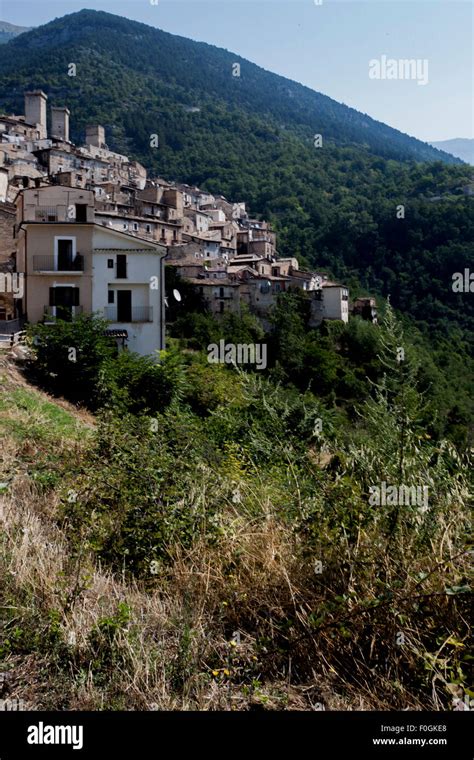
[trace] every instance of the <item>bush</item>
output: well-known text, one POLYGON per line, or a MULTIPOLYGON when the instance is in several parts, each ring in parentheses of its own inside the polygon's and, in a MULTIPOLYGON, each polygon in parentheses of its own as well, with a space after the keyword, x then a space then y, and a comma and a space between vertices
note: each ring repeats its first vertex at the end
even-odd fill
POLYGON ((35 378, 49 390, 56 394, 61 395, 77 403, 84 403, 94 409, 99 405, 98 375, 104 360, 112 359, 115 353, 114 346, 104 333, 108 322, 93 315, 82 315, 70 322, 58 319, 53 325, 37 324, 29 327, 28 333, 35 359, 29 366, 35 378))
POLYGON ((100 394, 102 405, 114 409, 117 414, 131 413, 136 414, 153 414, 164 409, 180 396, 184 384, 183 362, 179 354, 175 349, 160 352, 159 362, 155 358, 124 351, 117 356, 106 360, 101 367, 100 380, 101 389, 100 394))

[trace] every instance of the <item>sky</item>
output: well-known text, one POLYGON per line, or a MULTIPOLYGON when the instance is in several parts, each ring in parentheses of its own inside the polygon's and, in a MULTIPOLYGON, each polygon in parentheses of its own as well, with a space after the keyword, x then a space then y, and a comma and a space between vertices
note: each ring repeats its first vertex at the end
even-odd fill
POLYGON ((0 19, 20 26, 38 26, 58 17, 86 8, 105 11, 143 22, 169 32, 212 44, 236 53, 267 69, 302 83, 397 129, 427 142, 462 137, 474 137, 473 119, 473 3, 468 0, 157 0, 108 0, 0 0, 0 19), (398 78, 384 78, 383 56, 388 60, 415 59, 419 68, 412 78, 404 78, 402 69, 393 69, 398 78))

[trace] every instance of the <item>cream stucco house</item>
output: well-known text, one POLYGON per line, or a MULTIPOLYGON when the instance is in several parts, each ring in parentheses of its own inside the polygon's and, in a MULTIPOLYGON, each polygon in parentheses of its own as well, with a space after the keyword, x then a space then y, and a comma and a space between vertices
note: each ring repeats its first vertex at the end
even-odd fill
POLYGON ((158 243, 112 229, 95 221, 93 192, 78 188, 50 185, 20 191, 17 198, 16 240, 17 244, 17 271, 25 273, 25 281, 23 309, 29 322, 48 321, 56 318, 71 319, 82 313, 97 313, 108 319, 110 331, 120 331, 128 348, 144 356, 164 347, 164 258, 168 249, 158 243))

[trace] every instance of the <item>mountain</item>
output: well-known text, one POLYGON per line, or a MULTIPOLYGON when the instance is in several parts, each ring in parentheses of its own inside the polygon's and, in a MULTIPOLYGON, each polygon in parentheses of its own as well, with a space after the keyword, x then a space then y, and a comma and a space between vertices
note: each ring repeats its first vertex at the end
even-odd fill
POLYGON ((453 139, 429 143, 434 147, 445 152, 449 153, 454 156, 460 158, 467 163, 474 165, 474 138, 455 138, 453 139))
POLYGON ((25 32, 29 31, 32 27, 23 27, 14 25, 4 21, 0 21, 0 44, 5 43, 9 41, 15 37, 25 32))
POLYGON ((322 267, 349 285, 353 295, 365 292, 390 296, 394 306, 412 318, 432 339, 474 343, 474 299, 452 291, 452 273, 463 272, 470 259, 474 230, 472 199, 465 191, 473 180, 471 168, 459 159, 389 127, 304 86, 267 71, 233 53, 106 13, 84 10, 36 28, 0 47, 0 111, 22 113, 24 90, 42 87, 52 103, 71 108, 71 138, 79 143, 84 137, 86 123, 103 123, 110 148, 140 160, 151 173, 196 185, 232 199, 245 201, 250 211, 266 218, 277 228, 280 255, 296 255, 303 264, 322 267), (314 135, 322 135, 323 147, 316 147, 314 135), (70 62, 76 65, 76 76, 68 76, 70 62), (159 147, 151 147, 151 136, 157 134, 159 147))
MULTIPOLYGON (((176 105, 206 108, 212 103, 270 120, 276 127, 298 133, 309 141, 317 133, 323 134, 323 139, 341 144, 359 144, 380 155, 397 159, 440 160, 456 164, 453 158, 422 142, 295 82, 267 71, 235 54, 204 43, 196 42, 126 19, 106 13, 84 10, 32 30, 27 37, 12 42, 9 50, 4 50, 0 62, 1 69, 6 75, 25 76, 44 86, 44 76, 48 74, 49 89, 57 95, 86 94, 90 85, 101 85, 109 77, 121 77, 113 89, 118 95, 122 86, 126 106, 137 105, 137 95, 142 106, 156 105, 154 95, 160 98, 159 106, 166 106, 170 98, 176 105), (72 60, 80 67, 76 81, 66 80, 67 66, 72 60), (135 91, 130 85, 138 75, 148 94, 143 100, 144 90, 135 91), (233 67, 237 63, 241 66, 240 76, 233 76, 233 67), (103 67, 113 57, 112 69, 108 73, 103 67), (21 51, 21 61, 14 53, 21 51)), ((21 104, 21 92, 10 98, 4 91, 1 98, 21 104)))

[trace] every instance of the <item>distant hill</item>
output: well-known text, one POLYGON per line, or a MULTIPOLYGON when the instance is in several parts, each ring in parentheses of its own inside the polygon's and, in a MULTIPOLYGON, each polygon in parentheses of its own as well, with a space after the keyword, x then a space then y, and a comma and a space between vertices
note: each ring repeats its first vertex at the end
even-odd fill
MULTIPOLYGON (((369 116, 298 83, 265 70, 236 54, 205 43, 192 41, 128 19, 102 12, 84 10, 53 21, 30 31, 26 37, 14 39, 0 57, 0 70, 13 82, 29 81, 73 100, 82 94, 92 98, 91 106, 98 112, 111 116, 108 106, 122 93, 124 102, 112 105, 114 118, 120 117, 120 112, 138 106, 137 95, 142 105, 145 92, 147 109, 155 110, 155 117, 171 105, 183 111, 187 107, 199 107, 205 112, 211 105, 229 113, 237 109, 250 117, 264 119, 269 128, 287 130, 313 142, 314 134, 322 134, 324 140, 348 145, 356 144, 382 156, 403 160, 441 160, 452 164, 458 161, 427 144, 373 119, 369 116), (67 77, 67 66, 72 60, 80 66, 77 80, 67 77), (99 76, 95 83, 99 89, 92 92, 92 79, 84 80, 85 75, 99 76), (234 76, 236 63, 240 66, 239 76, 234 76)), ((21 93, 2 93, 2 98, 14 103, 17 109, 21 103, 21 93)))
POLYGON ((433 147, 446 152, 461 159, 467 163, 474 165, 474 138, 455 138, 449 140, 433 142, 430 143, 433 147))
POLYGON ((15 37, 27 31, 30 31, 31 27, 23 27, 14 25, 4 21, 0 21, 0 44, 5 43, 9 41, 15 37))

